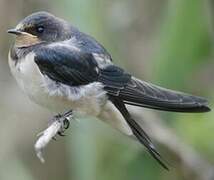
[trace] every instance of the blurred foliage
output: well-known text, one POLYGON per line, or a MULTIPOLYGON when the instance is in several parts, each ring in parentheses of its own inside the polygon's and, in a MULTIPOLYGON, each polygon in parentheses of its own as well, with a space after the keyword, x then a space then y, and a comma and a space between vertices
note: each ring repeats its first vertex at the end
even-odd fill
POLYGON ((71 142, 69 147, 70 154, 72 154, 71 163, 73 168, 71 168, 71 175, 75 179, 88 180, 101 179, 106 180, 110 179, 114 180, 119 179, 137 179, 137 177, 143 177, 143 172, 141 168, 136 169, 132 167, 142 167, 142 162, 138 161, 137 158, 139 156, 141 148, 131 141, 128 144, 126 139, 120 134, 95 119, 82 119, 82 121, 74 122, 72 125, 72 133, 68 141, 71 142))
POLYGON ((193 72, 198 70, 210 59, 208 59, 212 53, 213 46, 211 36, 209 29, 209 20, 207 11, 207 2, 199 0, 173 0, 169 1, 169 5, 165 8, 166 12, 166 17, 164 21, 162 30, 160 36, 160 45, 159 52, 155 57, 154 64, 155 70, 153 75, 160 83, 169 86, 182 89, 189 86, 187 84, 191 83, 189 78, 193 72))
POLYGON ((198 151, 202 153, 213 163, 214 163, 213 155, 214 149, 214 143, 212 143, 211 139, 213 138, 213 134, 210 132, 212 132, 214 128, 214 124, 213 119, 214 115, 213 111, 206 115, 206 116, 201 114, 193 115, 177 115, 174 127, 176 127, 177 131, 182 138, 187 142, 195 147, 198 151))
MULTIPOLYGON (((29 13, 40 10, 46 10, 66 19, 83 31, 93 36, 107 48, 116 63, 126 67, 135 75, 149 77, 159 84, 167 87, 207 96, 214 97, 214 85, 213 74, 214 64, 213 60, 212 17, 210 11, 214 7, 208 0, 159 0, 138 0, 134 1, 122 0, 110 1, 90 0, 79 0, 43 1, 23 0, 19 2, 12 2, 4 0, 0 0, 2 10, 1 19, 2 30, 0 34, 3 38, 0 47, 2 60, 0 68, 0 80, 2 93, 0 97, 2 121, 1 119, 0 137, 3 146, 0 150, 0 180, 6 180, 10 179, 25 180, 37 179, 46 180, 50 179, 91 180, 138 180, 142 179, 157 180, 185 179, 184 174, 175 168, 168 172, 162 169, 144 150, 140 144, 112 129, 98 120, 90 118, 73 121, 65 139, 59 138, 57 142, 52 142, 46 150, 46 164, 41 165, 33 153, 33 143, 36 137, 36 133, 45 127, 46 121, 51 115, 37 106, 32 104, 21 94, 9 75, 9 70, 5 63, 7 58, 5 51, 8 47, 8 39, 4 37, 7 26, 11 27, 29 13), (24 127, 19 129, 16 127, 24 127)), ((205 158, 213 163, 214 142, 212 144, 214 124, 214 112, 207 114, 197 114, 191 115, 174 113, 161 113, 168 123, 185 142, 192 145, 205 158)))
POLYGON ((24 165, 20 159, 16 159, 14 156, 12 160, 12 158, 8 161, 3 164, 1 164, 0 169, 0 179, 5 180, 13 179, 20 180, 34 180, 34 178, 31 173, 30 173, 28 168, 24 165), (10 161, 13 161, 13 163, 10 163, 10 161))

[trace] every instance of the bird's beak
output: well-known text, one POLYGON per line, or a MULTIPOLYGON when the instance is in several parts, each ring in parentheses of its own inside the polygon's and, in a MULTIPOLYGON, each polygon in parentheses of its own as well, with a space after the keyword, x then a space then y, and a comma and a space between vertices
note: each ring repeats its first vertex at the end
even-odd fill
POLYGON ((24 32, 21 31, 16 29, 11 29, 7 30, 7 33, 18 35, 22 35, 24 32))

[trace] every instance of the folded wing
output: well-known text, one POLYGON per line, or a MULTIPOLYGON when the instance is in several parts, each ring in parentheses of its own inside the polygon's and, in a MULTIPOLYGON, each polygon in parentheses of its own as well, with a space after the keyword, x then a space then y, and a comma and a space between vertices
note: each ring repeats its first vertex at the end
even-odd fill
POLYGON ((167 111, 182 112, 206 112, 210 110, 205 99, 200 97, 187 94, 167 89, 145 82, 134 77, 126 73, 120 68, 114 66, 110 66, 103 70, 101 74, 100 81, 104 83, 106 89, 110 96, 120 97, 126 105, 127 104, 150 108, 167 111))

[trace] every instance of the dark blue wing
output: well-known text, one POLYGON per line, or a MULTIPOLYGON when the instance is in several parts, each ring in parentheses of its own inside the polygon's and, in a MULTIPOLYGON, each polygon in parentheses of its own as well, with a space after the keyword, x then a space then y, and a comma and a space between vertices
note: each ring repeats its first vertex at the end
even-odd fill
POLYGON ((210 111, 207 105, 207 101, 202 98, 162 88, 145 82, 140 80, 133 77, 122 69, 116 66, 112 65, 108 65, 101 69, 98 65, 98 60, 94 58, 93 54, 83 51, 76 50, 65 46, 55 46, 51 48, 47 46, 39 49, 36 53, 35 61, 37 64, 41 72, 46 75, 50 78, 58 82, 73 86, 83 85, 88 84, 92 82, 98 81, 103 83, 105 89, 110 96, 115 97, 120 97, 124 103, 134 105, 169 111, 188 112, 197 112, 210 111))
POLYGON ((35 61, 39 68, 42 73, 47 76, 51 79, 64 84, 74 86, 83 85, 96 81, 98 77, 98 70, 97 63, 92 54, 88 53, 84 53, 80 51, 75 50, 59 46, 53 47, 55 48, 45 47, 41 48, 36 51, 35 61))

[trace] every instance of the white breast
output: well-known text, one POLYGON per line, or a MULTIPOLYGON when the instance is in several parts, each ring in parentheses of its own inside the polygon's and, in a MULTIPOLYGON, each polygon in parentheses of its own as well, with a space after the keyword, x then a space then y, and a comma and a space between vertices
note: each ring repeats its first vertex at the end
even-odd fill
POLYGON ((9 54, 9 64, 12 73, 16 80, 18 84, 21 88, 30 98, 32 100, 38 104, 46 107, 58 113, 71 109, 84 113, 97 116, 100 112, 102 106, 106 103, 107 99, 101 83, 96 82, 86 85, 77 87, 73 87, 62 84, 57 83, 46 76, 42 75, 37 65, 34 60, 35 54, 30 52, 25 58, 18 61, 17 64, 11 59, 9 54))

